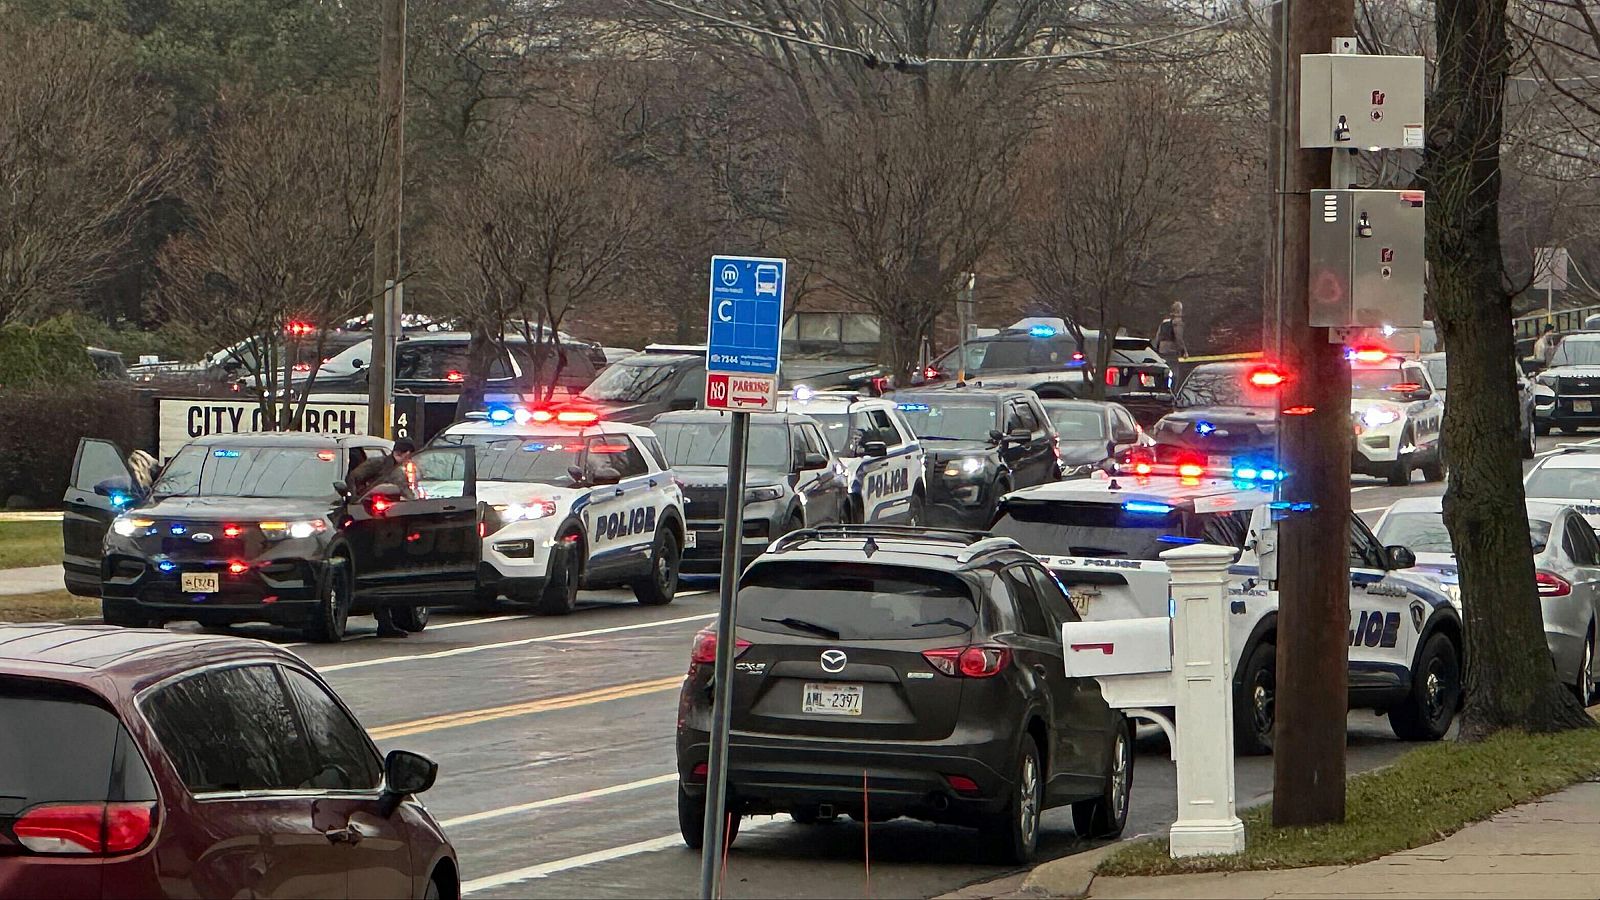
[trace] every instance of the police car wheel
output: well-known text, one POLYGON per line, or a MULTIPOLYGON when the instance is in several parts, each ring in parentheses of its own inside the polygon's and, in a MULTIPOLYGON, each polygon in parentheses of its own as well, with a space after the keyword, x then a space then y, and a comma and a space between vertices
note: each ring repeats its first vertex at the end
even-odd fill
POLYGON ((1398 449, 1411 442, 1411 434, 1408 430, 1403 432, 1397 444, 1397 456, 1388 473, 1387 480, 1390 486, 1401 487, 1410 485, 1411 480, 1411 472, 1413 465, 1412 455, 1402 452, 1398 449))
POLYGON ((569 532, 562 537, 553 549, 546 586, 534 604, 536 612, 541 615, 568 615, 575 609, 578 590, 581 579, 582 542, 569 532))
POLYGON ((1071 808, 1075 831, 1081 837, 1115 837, 1121 834, 1126 824, 1133 773, 1133 745, 1130 722, 1123 718, 1115 732, 1110 750, 1104 793, 1101 797, 1073 803, 1071 808))
POLYGON ((1535 427, 1530 423, 1520 443, 1521 459, 1528 460, 1534 459, 1536 454, 1535 441, 1535 427))
POLYGON ((1448 465, 1444 457, 1443 448, 1436 449, 1434 459, 1421 467, 1424 481, 1430 483, 1436 483, 1443 482, 1447 475, 1448 465))
POLYGON ((644 605, 664 605, 672 602, 677 587, 681 555, 676 534, 671 528, 660 528, 657 533, 651 557, 651 567, 648 575, 633 582, 631 586, 637 601, 644 605))
POLYGON ((306 630, 306 636, 310 641, 318 643, 336 643, 342 641, 345 635, 351 604, 349 586, 342 567, 334 567, 327 573, 325 585, 318 603, 311 613, 311 619, 306 630))
POLYGON ((1559 426, 1562 433, 1568 435, 1576 435, 1581 430, 1579 426, 1563 424, 1559 426))
POLYGON ((1534 431, 1537 436, 1547 436, 1551 433, 1552 427, 1548 422, 1535 422, 1534 427, 1534 431))
POLYGON ((1411 691, 1401 705, 1389 710, 1390 726, 1399 739, 1410 741, 1436 741, 1444 736, 1459 706, 1461 693, 1459 654, 1453 642, 1445 634, 1435 633, 1426 641, 1413 666, 1411 691))
POLYGON ((425 629, 430 619, 430 612, 427 606, 399 606, 392 609, 392 621, 395 626, 408 633, 419 633, 425 629))
POLYGON ((924 499, 922 493, 918 492, 913 494, 909 503, 906 521, 907 525, 915 527, 923 525, 925 518, 924 499))
POLYGON ((1241 755, 1265 755, 1273 752, 1275 719, 1276 662, 1275 643, 1261 642, 1251 652, 1245 664, 1235 698, 1234 709, 1234 743, 1236 752, 1241 755))

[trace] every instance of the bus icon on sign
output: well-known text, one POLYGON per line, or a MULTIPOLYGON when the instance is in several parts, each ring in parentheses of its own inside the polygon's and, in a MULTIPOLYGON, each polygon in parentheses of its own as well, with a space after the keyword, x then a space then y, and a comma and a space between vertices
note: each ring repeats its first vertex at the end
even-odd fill
POLYGON ((755 295, 767 294, 778 295, 779 270, 777 266, 768 264, 756 266, 755 273, 755 295))

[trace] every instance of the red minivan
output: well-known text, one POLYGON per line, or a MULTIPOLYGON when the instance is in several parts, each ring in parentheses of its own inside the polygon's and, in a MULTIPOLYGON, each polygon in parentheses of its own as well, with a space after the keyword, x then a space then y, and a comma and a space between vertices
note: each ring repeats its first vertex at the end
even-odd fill
POLYGON ((0 898, 73 897, 454 898, 460 893, 456 855, 436 820, 413 797, 432 786, 438 766, 424 756, 397 749, 384 757, 335 694, 309 666, 288 651, 254 640, 111 627, 0 624, 0 898))

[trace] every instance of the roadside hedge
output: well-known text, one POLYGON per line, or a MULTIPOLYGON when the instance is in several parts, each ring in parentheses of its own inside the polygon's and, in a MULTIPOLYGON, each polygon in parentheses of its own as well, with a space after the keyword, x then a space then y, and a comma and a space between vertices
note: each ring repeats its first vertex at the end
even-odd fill
MULTIPOLYGON (((136 448, 150 449, 154 445, 152 403, 143 393, 118 384, 94 381, 92 377, 80 383, 0 388, 0 505, 25 508, 58 507, 66 490, 78 442, 83 436, 112 439, 126 451, 136 448)), ((81 344, 75 346, 76 357, 85 359, 81 344)))
POLYGON ((0 389, 24 389, 35 386, 76 384, 92 380, 96 374, 81 338, 69 328, 7 326, 0 329, 0 389))

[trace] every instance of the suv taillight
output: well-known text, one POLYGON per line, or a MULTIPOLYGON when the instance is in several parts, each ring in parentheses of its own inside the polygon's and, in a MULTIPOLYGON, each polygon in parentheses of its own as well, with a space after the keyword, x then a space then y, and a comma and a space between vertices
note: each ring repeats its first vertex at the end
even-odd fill
MULTIPOLYGON (((717 631, 709 629, 702 629, 694 635, 691 653, 691 665, 711 665, 715 663, 718 639, 717 631)), ((735 643, 734 658, 737 659, 750 646, 752 642, 742 639, 736 639, 735 643)))
POLYGON ((1009 648, 997 645, 973 645, 971 646, 934 649, 923 651, 923 655, 932 666, 945 675, 958 677, 987 678, 998 674, 1009 664, 1011 653, 1009 648))
POLYGON ((145 844, 153 830, 156 804, 150 802, 116 803, 81 803, 41 805, 23 812, 11 829, 21 845, 36 853, 104 856, 130 852, 145 844))

